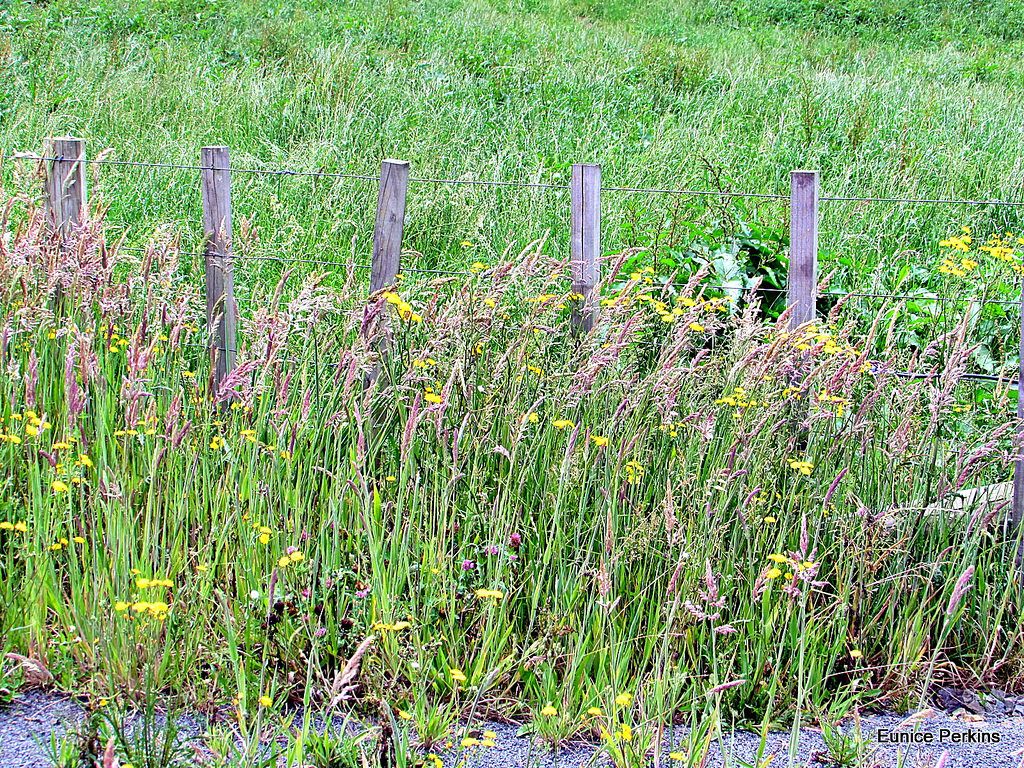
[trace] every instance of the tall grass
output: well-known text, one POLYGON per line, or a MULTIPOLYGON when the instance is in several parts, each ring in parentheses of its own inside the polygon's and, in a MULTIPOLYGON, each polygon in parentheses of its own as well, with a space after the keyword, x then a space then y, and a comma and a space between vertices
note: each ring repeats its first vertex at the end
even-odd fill
MULTIPOLYGON (((211 392, 202 345, 203 304, 166 243, 154 242, 143 257, 116 249, 91 222, 64 249, 52 243, 35 214, 27 227, 0 240, 3 492, 0 499, 0 626, 4 649, 38 660, 63 687, 115 702, 145 701, 157 693, 202 707, 230 702, 245 733, 288 701, 406 713, 432 743, 458 715, 531 717, 539 734, 556 742, 580 731, 603 737, 610 756, 628 765, 667 718, 799 721, 840 695, 863 702, 916 703, 934 682, 1020 685, 1019 589, 999 508, 936 516, 925 507, 956 489, 1006 479, 1017 452, 1005 400, 967 410, 956 389, 972 345, 966 320, 914 363, 938 377, 911 381, 886 373, 902 352, 866 355, 883 328, 856 337, 842 315, 787 333, 784 321, 762 322, 754 302, 735 314, 691 284, 661 288, 644 271, 604 286, 602 315, 592 335, 573 334, 565 262, 547 255, 540 241, 466 279, 405 280, 368 300, 356 283, 347 292, 324 288, 313 275, 282 305, 283 287, 246 313, 237 370, 211 392), (369 635, 354 686, 341 685, 339 674, 369 635), (366 391, 362 380, 377 361, 382 373, 366 391)), ((627 253, 610 259, 605 274, 617 275, 627 253)))

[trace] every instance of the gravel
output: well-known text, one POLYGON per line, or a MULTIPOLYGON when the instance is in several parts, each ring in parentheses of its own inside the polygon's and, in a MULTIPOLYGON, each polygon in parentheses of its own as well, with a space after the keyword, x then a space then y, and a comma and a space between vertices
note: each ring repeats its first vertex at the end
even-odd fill
MULTIPOLYGON (((897 728, 906 718, 894 714, 861 716, 862 735, 872 755, 859 765, 869 767, 932 768, 944 751, 948 751, 946 768, 1024 768, 1024 715, 988 712, 979 715, 966 709, 961 697, 951 703, 957 715, 942 710, 920 723, 916 730, 919 740, 931 734, 932 742, 910 746, 879 743, 894 734, 915 732, 913 727, 897 728)), ((42 745, 48 744, 52 733, 58 737, 81 720, 82 710, 72 698, 28 690, 9 704, 0 706, 0 768, 50 768, 42 745)), ((529 738, 517 736, 518 726, 498 723, 475 723, 474 729, 495 731, 497 747, 465 749, 466 768, 578 768, 607 766, 607 762, 597 753, 593 744, 575 741, 554 751, 532 744, 529 738)), ((820 731, 803 729, 795 755, 789 760, 789 732, 769 732, 763 758, 773 755, 772 768, 821 766, 831 765, 820 731)), ((760 738, 748 732, 739 731, 711 745, 707 768, 742 768, 755 763, 760 738)), ((182 737, 200 746, 199 736, 203 730, 201 718, 183 717, 180 723, 182 737)), ((446 766, 454 766, 461 750, 438 751, 446 766)), ((667 757, 673 746, 667 733, 661 766, 677 765, 667 757)), ((679 747, 686 735, 682 729, 676 729, 674 743, 679 747)))

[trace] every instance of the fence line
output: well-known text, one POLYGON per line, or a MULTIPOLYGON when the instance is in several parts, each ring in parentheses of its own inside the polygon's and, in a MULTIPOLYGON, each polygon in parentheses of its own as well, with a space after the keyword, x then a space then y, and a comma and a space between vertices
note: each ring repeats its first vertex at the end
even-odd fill
MULTIPOLYGON (((944 198, 896 198, 835 196, 819 195, 819 201, 842 202, 890 203, 1024 207, 1024 201, 987 200, 944 198)), ((140 161, 124 161, 100 159, 76 158, 59 154, 52 157, 41 157, 32 153, 16 153, 2 156, 4 160, 47 160, 51 162, 83 163, 97 165, 115 165, 203 171, 212 169, 202 165, 175 164, 140 161)), ((791 199, 791 195, 775 193, 735 192, 720 190, 703 190, 614 186, 604 186, 601 190, 612 192, 753 198, 786 200, 791 199)), ((523 182, 494 180, 444 179, 424 177, 409 177, 409 182, 460 185, 499 186, 568 190, 570 185, 533 182, 523 182)), ((379 178, 373 175, 320 171, 299 171, 291 169, 273 169, 229 168, 230 173, 264 175, 322 177, 375 181, 379 178)))
MULTIPOLYGON (((231 243, 231 178, 234 173, 351 178, 379 181, 369 288, 373 292, 392 285, 400 272, 408 182, 566 189, 560 185, 538 183, 410 178, 410 163, 400 160, 383 160, 379 178, 355 174, 230 168, 228 147, 203 147, 200 165, 88 159, 81 138, 51 139, 41 159, 26 154, 8 159, 39 159, 45 171, 44 188, 50 225, 62 240, 68 237, 70 227, 87 207, 85 163, 201 171, 208 341, 213 385, 218 387, 233 367, 236 344, 237 304, 234 295, 231 243)), ((798 169, 790 174, 790 258, 786 293, 792 329, 816 320, 817 314, 819 201, 876 202, 946 205, 1023 206, 1024 202, 936 199, 821 197, 819 171, 798 169)), ((596 286, 600 284, 601 166, 579 163, 572 165, 570 180, 570 269, 572 274, 573 324, 578 333, 590 333, 598 313, 596 286)), ((663 190, 628 187, 605 187, 606 191, 784 199, 786 195, 713 191, 663 190)), ((1015 531, 1024 519, 1024 456, 1015 463, 1011 525, 1015 531)), ((1020 366, 1017 382, 1019 392, 1024 381, 1024 331, 1020 337, 1020 366)), ((1024 438, 1024 398, 1018 398, 1018 438, 1024 438)), ((277 260, 350 267, 343 263, 281 258, 277 260)), ((1024 537, 1013 561, 1018 568, 1024 559, 1024 537)), ((277 257, 241 255, 243 259, 271 260, 277 257)), ((1024 325, 1024 295, 1022 291, 1021 320, 1024 325)), ((863 294, 894 299, 895 295, 863 294)), ((978 380, 977 374, 958 377, 978 380)), ((919 301, 931 297, 911 297, 919 301)))

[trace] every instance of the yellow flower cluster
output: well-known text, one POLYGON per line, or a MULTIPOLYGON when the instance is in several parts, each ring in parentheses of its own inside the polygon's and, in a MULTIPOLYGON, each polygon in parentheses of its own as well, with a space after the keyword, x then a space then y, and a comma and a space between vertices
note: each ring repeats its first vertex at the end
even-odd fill
MULTIPOLYGON (((979 264, 978 260, 958 255, 970 252, 973 241, 970 227, 962 227, 962 235, 951 237, 940 241, 940 246, 952 249, 956 252, 952 257, 944 257, 936 270, 940 273, 964 277, 979 264)), ((993 234, 985 245, 978 246, 975 250, 987 253, 997 260, 1006 263, 1018 274, 1024 274, 1024 266, 1016 255, 1016 246, 1024 245, 1024 238, 1017 238, 1009 231, 1003 235, 993 234)))
POLYGON ((734 418, 741 418, 746 408, 769 405, 769 401, 766 400, 759 402, 756 398, 746 399, 747 391, 741 387, 735 387, 733 392, 715 401, 716 404, 733 406, 737 409, 733 414, 734 418))
POLYGON ((653 267, 646 267, 642 270, 633 272, 629 275, 631 280, 642 282, 647 285, 653 285, 653 275, 656 273, 653 267))
POLYGON ((153 602, 141 601, 130 603, 123 601, 119 601, 114 604, 114 610, 127 616, 129 609, 139 615, 147 614, 151 617, 161 621, 165 619, 169 611, 169 606, 167 603, 160 601, 153 602))
POLYGON ((970 246, 973 241, 971 235, 971 229, 968 227, 962 227, 963 235, 951 237, 940 241, 939 246, 950 248, 965 253, 970 251, 970 246))
POLYGON ((139 590, 155 587, 162 587, 173 588, 174 586, 173 582, 168 579, 156 579, 138 578, 136 581, 136 586, 139 590))
POLYGON ((496 601, 502 599, 505 594, 498 590, 477 589, 475 593, 476 597, 480 599, 493 599, 496 601))
POLYGON ((771 554, 766 557, 777 565, 769 569, 765 574, 766 578, 772 580, 782 576, 791 581, 794 577, 792 570, 801 571, 805 571, 815 567, 817 564, 811 561, 807 561, 801 562, 781 554, 771 554), (780 565, 785 566, 788 570, 784 573, 778 566, 780 565))
POLYGON ((1017 274, 1024 274, 1024 266, 1017 257, 1015 246, 1024 245, 1024 238, 1017 238, 1011 232, 1007 232, 1002 236, 993 234, 986 245, 978 247, 978 251, 986 252, 996 259, 1009 265, 1017 274))
POLYGON ((280 557, 277 562, 277 566, 280 568, 285 568, 292 564, 300 563, 304 558, 304 554, 300 551, 296 550, 286 555, 280 557))
POLYGON ((126 436, 131 437, 139 436, 141 434, 151 436, 156 434, 156 429, 152 426, 146 426, 157 421, 157 417, 154 416, 147 419, 136 422, 135 427, 147 427, 142 431, 133 428, 125 430, 117 430, 113 433, 115 437, 122 437, 126 436))
MULTIPOLYGON (((483 732, 483 739, 479 739, 472 737, 465 737, 460 742, 460 746, 464 748, 482 747, 489 748, 497 746, 495 739, 497 738, 497 733, 489 730, 483 732)), ((434 764, 436 766, 440 764, 439 758, 434 764)))
MULTIPOLYGON (((52 428, 52 424, 39 415, 33 410, 27 410, 22 413, 11 413, 9 421, 23 423, 23 432, 25 437, 35 437, 41 432, 52 428)), ((23 438, 14 431, 13 424, 6 435, 0 430, 0 442, 7 442, 16 445, 22 443, 23 438)))
POLYGON ((944 258, 937 270, 943 274, 950 274, 959 277, 964 277, 973 269, 978 266, 978 262, 968 258, 962 258, 958 263, 949 258, 944 258))
MULTIPOLYGON (((818 395, 818 403, 831 403, 838 404, 834 415, 838 418, 842 417, 846 406, 849 404, 849 400, 838 396, 830 395, 826 393, 822 393, 818 395)), ((821 406, 816 404, 813 409, 819 410, 821 406)))
POLYGON ((24 533, 28 530, 26 522, 20 521, 16 523, 12 523, 8 521, 2 521, 0 524, 0 530, 9 530, 24 533))
POLYGON ((814 465, 808 461, 802 461, 791 459, 788 461, 790 468, 797 470, 801 474, 807 476, 811 475, 814 465))
POLYGON ((389 291, 382 294, 387 302, 395 307, 400 318, 404 320, 418 323, 422 322, 422 316, 414 312, 411 304, 406 301, 398 294, 394 292, 389 291))
POLYGON ((372 625, 372 630, 377 631, 396 632, 408 629, 412 626, 410 622, 406 621, 400 621, 400 622, 389 624, 381 622, 374 622, 372 625))
POLYGON ((633 485, 640 483, 644 475, 645 471, 641 464, 634 460, 625 463, 624 467, 626 474, 626 482, 633 485))

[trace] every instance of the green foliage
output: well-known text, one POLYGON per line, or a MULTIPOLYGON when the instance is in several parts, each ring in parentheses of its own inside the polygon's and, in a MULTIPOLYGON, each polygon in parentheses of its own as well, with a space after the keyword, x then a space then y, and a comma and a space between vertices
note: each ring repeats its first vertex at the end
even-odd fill
MULTIPOLYGON (((658 721, 689 718, 688 763, 702 761, 719 722, 793 723, 847 690, 859 701, 919 701, 935 674, 991 680, 1020 667, 1020 650, 1000 628, 1019 614, 1020 596, 1006 561, 1015 544, 1000 527, 921 511, 951 490, 1006 480, 1013 454, 1005 388, 957 388, 954 373, 1012 371, 1015 309, 975 299, 1016 300, 1018 276, 984 256, 963 275, 939 271, 952 214, 943 207, 823 200, 822 274, 831 273, 828 322, 786 337, 747 308, 779 313, 788 225, 785 201, 604 191, 603 248, 611 260, 630 249, 604 289, 599 331, 583 340, 571 331, 565 191, 413 183, 406 234, 408 273, 388 298, 367 305, 362 286, 381 157, 411 159, 415 177, 567 183, 572 162, 600 161, 606 186, 787 193, 790 169, 818 167, 828 196, 1019 199, 1021 14, 1013 3, 686 2, 414 0, 291 3, 56 0, 0 6, 0 146, 36 152, 47 135, 83 134, 93 157, 195 165, 201 145, 228 143, 236 169, 358 173, 371 179, 236 173, 233 182, 244 373, 219 405, 206 387, 197 178, 191 169, 90 167, 90 195, 109 223, 81 234, 124 244, 53 271, 68 254, 47 251, 32 210, 39 189, 33 162, 4 161, 0 174, 18 233, 0 266, 2 357, 0 527, 0 646, 43 660, 59 686, 126 708, 165 696, 205 708, 230 705, 233 721, 207 738, 217 765, 270 765, 279 757, 342 766, 357 754, 342 735, 273 721, 292 702, 382 718, 358 760, 414 764, 416 753, 445 745, 461 716, 529 716, 533 734, 551 745, 586 732, 622 765, 635 763, 658 721), (380 360, 358 332, 366 313, 387 319, 390 355, 380 360), (287 273, 272 257, 333 262, 331 274, 287 273), (82 277, 66 287, 72 313, 55 314, 51 292, 61 273, 82 277), (913 364, 937 371, 938 379, 901 380, 885 372, 913 364), (912 296, 895 308, 845 294, 868 291, 912 296), (343 697, 334 685, 362 647, 358 676, 343 697), (467 280, 415 273, 480 263, 467 280), (288 747, 260 745, 266 729, 292 733, 288 747), (960 576, 973 568, 973 585, 948 612, 960 576), (380 362, 381 378, 365 393, 360 382, 380 362)), ((978 205, 955 217, 979 233, 1021 232, 1021 210, 978 205)), ((139 746, 122 737, 118 749, 146 765, 175 761, 139 751, 170 742, 154 726, 139 746)), ((843 731, 829 730, 834 756, 846 761, 854 748, 843 731)), ((60 765, 79 758, 71 741, 53 746, 60 765)))
MULTIPOLYGON (((492 4, 479 0, 411 0, 297 3, 79 2, 60 0, 45 4, 11 2, 0 8, 0 147, 37 152, 48 135, 80 134, 88 139, 90 156, 112 148, 111 159, 196 164, 200 145, 226 143, 238 168, 377 174, 382 157, 409 158, 416 177, 567 183, 572 162, 600 161, 607 186, 715 189, 786 194, 792 168, 818 167, 826 195, 1019 199, 1022 181, 1007 159, 1019 154, 1019 106, 1012 95, 1021 84, 1012 5, 954 3, 599 3, 575 9, 555 2, 492 4)), ((559 254, 567 249, 566 201, 561 191, 412 184, 406 241, 421 268, 463 266, 479 255, 491 258, 544 234, 559 254)), ((235 215, 246 220, 237 244, 254 256, 290 255, 362 262, 369 250, 374 192, 372 180, 236 175, 235 215)), ((93 167, 93 199, 109 204, 108 219, 128 234, 128 245, 143 246, 156 226, 168 225, 181 233, 184 251, 197 250, 199 237, 198 188, 194 171, 136 167, 93 167)), ((947 211, 938 207, 823 203, 822 248, 836 257, 855 257, 850 282, 864 281, 893 251, 920 251, 946 234, 947 211)), ((621 226, 638 203, 659 211, 664 201, 608 191, 603 198, 606 252, 624 248, 621 226)), ((1018 211, 981 208, 963 220, 980 230, 1021 230, 1018 211)), ((785 206, 755 202, 745 222, 785 231, 785 206)), ((239 268, 241 285, 275 282, 281 268, 270 261, 249 261, 239 268)), ((30 168, 7 161, 1 177, 18 191, 30 168)))

